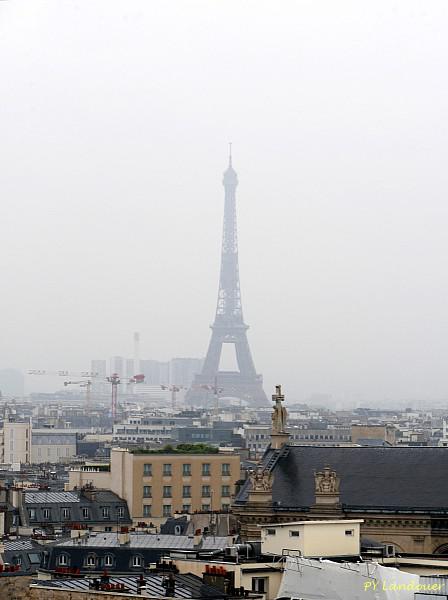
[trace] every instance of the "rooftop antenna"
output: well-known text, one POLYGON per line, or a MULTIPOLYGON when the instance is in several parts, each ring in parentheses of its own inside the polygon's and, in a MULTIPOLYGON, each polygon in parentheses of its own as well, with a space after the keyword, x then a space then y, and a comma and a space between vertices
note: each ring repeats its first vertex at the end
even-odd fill
POLYGON ((229 167, 232 167, 232 142, 229 142, 229 167))

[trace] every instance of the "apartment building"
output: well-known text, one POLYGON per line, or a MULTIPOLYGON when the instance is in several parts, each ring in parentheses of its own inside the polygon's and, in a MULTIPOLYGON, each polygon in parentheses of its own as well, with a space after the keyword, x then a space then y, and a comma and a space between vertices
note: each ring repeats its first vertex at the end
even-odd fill
POLYGON ((97 488, 108 489, 127 501, 130 513, 134 522, 152 522, 158 525, 176 513, 188 513, 216 511, 228 511, 235 491, 235 484, 240 478, 240 456, 232 452, 215 452, 207 448, 202 452, 189 452, 176 449, 172 451, 146 451, 115 448, 111 452, 110 470, 105 466, 79 467, 70 471, 68 489, 80 488, 86 485, 92 485, 97 488))
POLYGON ((183 512, 187 513, 229 510, 232 498, 235 492, 235 484, 240 478, 240 456, 232 453, 181 453, 177 451, 173 453, 143 453, 114 448, 111 453, 111 490, 127 501, 132 518, 137 521, 151 520, 155 523, 162 522, 175 513, 183 512))
POLYGON ((2 463, 23 463, 27 464, 31 462, 31 424, 29 419, 17 420, 6 419, 3 424, 3 428, 0 434, 0 446, 1 450, 0 454, 2 463))

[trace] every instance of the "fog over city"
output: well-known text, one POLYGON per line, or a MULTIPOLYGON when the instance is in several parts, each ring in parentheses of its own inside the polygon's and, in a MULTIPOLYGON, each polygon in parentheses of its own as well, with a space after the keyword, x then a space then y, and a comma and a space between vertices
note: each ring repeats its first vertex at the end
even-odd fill
MULTIPOLYGON (((238 175, 237 200, 242 301, 252 355, 268 396, 280 382, 289 401, 305 401, 317 393, 331 397, 331 405, 448 398, 448 168, 448 4, 442 0, 403 0, 189 1, 10 0, 0 3, 0 275, 0 369, 89 369, 91 359, 133 355, 133 331, 141 332, 141 357, 166 361, 172 357, 204 357, 208 347, 218 291, 224 194, 222 175, 228 164, 228 143, 232 141, 233 165, 238 175)), ((27 380, 27 391, 56 390, 55 383, 27 380)))

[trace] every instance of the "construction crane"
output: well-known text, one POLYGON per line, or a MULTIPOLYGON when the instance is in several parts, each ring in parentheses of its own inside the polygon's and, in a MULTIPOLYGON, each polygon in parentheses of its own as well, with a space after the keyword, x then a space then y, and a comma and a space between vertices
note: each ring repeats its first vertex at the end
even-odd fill
POLYGON ((90 402, 92 379, 99 381, 105 381, 111 384, 111 412, 112 418, 116 418, 117 411, 118 389, 118 385, 124 381, 129 384, 134 384, 143 383, 145 376, 141 374, 128 378, 123 379, 116 373, 104 378, 100 377, 99 373, 87 371, 81 372, 73 372, 66 370, 55 371, 41 370, 28 370, 27 374, 31 375, 46 376, 54 376, 80 378, 86 378, 86 381, 74 381, 68 380, 64 382, 64 386, 72 385, 76 384, 86 388, 87 405, 91 403, 90 402))
MULTIPOLYGON (((114 421, 117 415, 118 399, 118 386, 122 383, 122 379, 117 373, 113 373, 113 374, 105 379, 105 380, 111 384, 111 415, 114 421)), ((145 376, 143 374, 139 374, 129 378, 124 378, 125 383, 130 384, 137 384, 144 383, 145 376)))
POLYGON ((208 391, 212 391, 213 392, 214 400, 214 411, 216 415, 219 413, 219 399, 220 395, 224 390, 224 388, 222 388, 218 387, 217 378, 217 376, 215 376, 214 381, 214 385, 203 384, 198 386, 199 388, 204 389, 208 391))
POLYGON ((68 378, 66 377, 81 378, 86 378, 86 380, 70 381, 64 381, 64 386, 73 385, 78 385, 86 388, 86 404, 88 408, 90 407, 91 397, 91 392, 92 378, 99 378, 99 373, 88 371, 74 372, 66 370, 53 371, 45 370, 33 370, 35 369, 26 371, 28 375, 47 376, 54 376, 68 378))
POLYGON ((179 385, 175 385, 174 384, 170 385, 162 385, 160 386, 162 390, 167 390, 171 392, 171 399, 172 409, 175 410, 177 401, 177 393, 181 391, 182 390, 186 390, 187 388, 183 386, 179 385))
POLYGON ((86 406, 88 409, 91 408, 91 390, 92 382, 91 378, 86 380, 74 381, 64 381, 64 386, 66 387, 70 385, 78 385, 83 388, 86 388, 86 406))

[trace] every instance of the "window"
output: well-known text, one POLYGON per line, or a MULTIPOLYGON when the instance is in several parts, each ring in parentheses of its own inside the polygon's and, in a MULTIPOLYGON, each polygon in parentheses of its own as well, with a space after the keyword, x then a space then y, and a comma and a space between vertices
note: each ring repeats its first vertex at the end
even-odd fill
POLYGON ((43 519, 48 520, 50 519, 50 516, 51 512, 49 508, 44 508, 43 511, 43 519))
POLYGON ((152 476, 152 464, 148 463, 145 463, 144 466, 144 476, 152 476))
POLYGON ((191 464, 183 464, 183 468, 182 472, 183 476, 188 477, 186 476, 191 476, 191 464))
POLYGON ((96 565, 96 556, 92 554, 91 554, 87 556, 86 561, 86 566, 89 567, 95 567, 96 565))
POLYGON ((211 497, 211 492, 210 487, 209 485, 206 485, 202 486, 202 497, 207 498, 211 497))
POLYGON ((182 507, 182 511, 185 513, 189 513, 191 509, 191 506, 188 504, 184 504, 182 507))
POLYGON ((136 555, 132 557, 132 567, 137 567, 137 568, 142 566, 142 557, 138 555, 136 555))
POLYGON ((88 520, 90 517, 90 513, 89 508, 85 507, 82 510, 82 515, 84 520, 88 520))
POLYGON ((105 532, 112 532, 112 527, 110 526, 106 526, 104 529, 105 532))
POLYGON ((182 493, 183 498, 191 498, 191 486, 183 486, 183 495, 182 493))
POLYGON ((70 508, 62 508, 62 518, 65 520, 69 520, 70 518, 71 513, 70 508))
POLYGON ((266 531, 266 535, 276 535, 276 529, 272 528, 268 528, 266 531))
POLYGON ((170 464, 163 464, 163 476, 171 476, 172 474, 172 465, 170 464))
POLYGON ((201 509, 204 512, 209 512, 210 510, 210 504, 202 504, 201 509))
POLYGON ((149 505, 145 504, 144 506, 143 504, 143 516, 146 517, 151 517, 151 505, 149 505))
POLYGON ((29 519, 31 520, 35 520, 36 518, 36 510, 34 509, 29 509, 29 519))
POLYGON ((268 583, 268 579, 266 578, 259 577, 256 577, 252 578, 252 591, 254 592, 263 594, 267 593, 268 583))
POLYGON ((171 515, 171 505, 163 505, 163 516, 166 517, 170 517, 171 515))
POLYGON ((121 519, 122 518, 124 517, 124 507, 120 506, 117 509, 117 517, 121 519))
POLYGON ((114 563, 114 559, 113 555, 107 554, 106 554, 104 558, 104 566, 107 567, 112 567, 114 563))
POLYGON ((203 463, 202 466, 202 476, 210 476, 211 474, 211 467, 210 463, 203 463))
POLYGON ((163 497, 166 498, 171 498, 172 496, 172 487, 170 486, 163 486, 163 497))
POLYGON ((102 515, 103 519, 110 519, 110 507, 102 507, 102 515))
POLYGON ((289 536, 292 537, 298 537, 300 536, 300 532, 297 530, 290 530, 289 532, 289 536))
POLYGON ((230 465, 231 464, 223 463, 221 467, 222 476, 231 476, 230 465))
POLYGON ((230 504, 226 503, 223 503, 222 506, 222 511, 227 512, 230 510, 230 504))
POLYGON ((229 485, 226 485, 222 486, 222 494, 220 494, 224 497, 230 497, 230 487, 229 485))
POLYGON ((152 487, 150 486, 144 486, 143 489, 143 497, 147 498, 151 498, 152 496, 152 487))
POLYGON ((60 554, 58 557, 58 565, 61 566, 68 566, 69 562, 69 558, 67 554, 60 554))
POLYGON ((346 530, 345 533, 346 536, 354 536, 354 530, 352 529, 348 530, 346 530))

